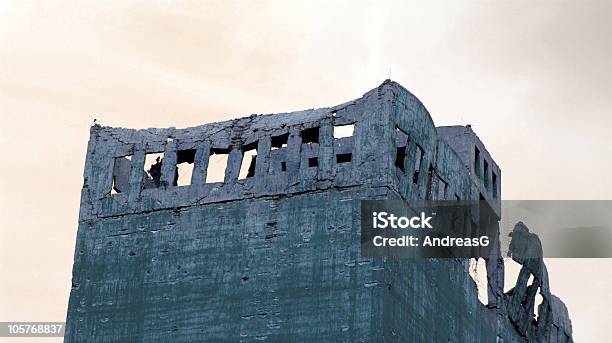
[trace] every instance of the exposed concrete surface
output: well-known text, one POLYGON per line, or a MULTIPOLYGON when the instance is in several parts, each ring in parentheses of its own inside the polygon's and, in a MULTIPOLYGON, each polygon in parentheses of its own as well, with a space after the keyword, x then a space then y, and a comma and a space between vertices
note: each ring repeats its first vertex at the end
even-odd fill
POLYGON ((545 268, 541 261, 534 267, 512 255, 525 269, 511 294, 503 294, 503 261, 498 252, 487 260, 489 305, 479 303, 475 284, 467 272, 467 260, 399 260, 360 257, 359 204, 360 199, 485 199, 500 213, 501 171, 470 127, 435 127, 427 110, 415 96, 395 82, 386 81, 360 98, 334 107, 272 115, 259 115, 184 129, 171 128, 138 130, 93 126, 87 154, 65 342, 208 342, 212 341, 447 342, 571 342, 571 324, 564 304, 549 292, 545 268), (207 183, 207 170, 211 155, 227 156, 224 182, 207 183), (177 163, 194 163, 190 186, 177 186, 177 163), (532 294, 541 287, 545 300, 537 322, 532 312, 532 294), (354 124, 353 136, 334 139, 334 126, 354 124), (255 148, 257 157, 243 161, 244 152, 255 148), (246 178, 239 178, 242 163, 249 164, 246 178), (535 277, 531 287, 526 284, 529 273, 535 277))

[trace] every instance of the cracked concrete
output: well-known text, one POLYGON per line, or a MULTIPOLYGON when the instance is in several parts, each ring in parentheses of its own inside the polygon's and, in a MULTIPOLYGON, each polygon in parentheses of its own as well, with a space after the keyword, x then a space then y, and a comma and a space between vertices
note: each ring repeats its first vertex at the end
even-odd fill
POLYGON ((358 99, 333 107, 279 114, 259 115, 183 129, 170 128, 137 130, 93 125, 87 152, 65 342, 327 341, 338 342, 558 342, 571 341, 571 324, 563 302, 547 292, 537 322, 527 308, 535 288, 549 290, 542 263, 538 273, 524 266, 539 281, 526 287, 520 277, 513 292, 503 295, 503 261, 498 252, 487 259, 489 305, 479 303, 475 284, 469 276, 467 260, 399 260, 360 257, 359 211, 361 199, 485 199, 500 216, 501 170, 469 126, 435 127, 427 110, 417 98, 396 82, 387 81, 358 99), (228 153, 223 182, 206 183, 211 153, 228 153), (194 160, 190 185, 177 186, 177 163, 194 160), (257 148, 249 177, 238 179, 244 149, 257 148), (353 136, 334 138, 334 126, 354 124, 353 136), (147 154, 164 153, 147 174, 144 167, 147 154))

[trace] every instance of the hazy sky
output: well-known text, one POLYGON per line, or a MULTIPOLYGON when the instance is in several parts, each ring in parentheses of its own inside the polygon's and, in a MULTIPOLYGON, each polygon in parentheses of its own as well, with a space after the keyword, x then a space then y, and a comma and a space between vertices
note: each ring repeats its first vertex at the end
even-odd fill
MULTIPOLYGON (((358 97, 390 76, 423 100, 437 125, 470 123, 502 169, 502 196, 506 199, 610 199, 612 194, 612 41, 611 35, 612 2, 549 2, 517 1, 475 2, 367 2, 347 1, 299 2, 282 1, 208 2, 140 1, 60 2, 0 1, 0 141, 4 148, 0 156, 0 321, 35 320, 61 321, 65 319, 88 129, 94 117, 104 125, 138 128, 175 126, 184 127, 256 113, 269 113, 334 105, 358 97)), ((569 309, 577 342, 601 342, 609 340, 609 325, 612 321, 612 260, 548 260, 552 292, 563 298, 569 309)))

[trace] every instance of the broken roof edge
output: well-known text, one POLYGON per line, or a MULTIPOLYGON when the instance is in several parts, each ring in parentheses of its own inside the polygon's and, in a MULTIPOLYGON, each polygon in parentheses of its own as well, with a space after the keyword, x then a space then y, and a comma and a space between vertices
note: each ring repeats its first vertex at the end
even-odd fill
POLYGON ((137 129, 120 127, 104 126, 97 124, 93 125, 90 129, 90 134, 97 132, 105 131, 110 135, 127 133, 137 135, 148 134, 160 136, 169 136, 173 137, 182 133, 196 132, 219 131, 243 123, 251 122, 251 125, 260 123, 271 117, 284 116, 291 116, 290 118, 285 117, 286 121, 280 120, 276 120, 274 124, 279 128, 284 125, 290 125, 291 120, 306 116, 314 115, 306 120, 296 121, 302 123, 320 120, 328 113, 332 111, 331 107, 315 109, 305 110, 283 113, 259 114, 252 114, 249 116, 216 122, 212 122, 184 128, 168 127, 163 128, 159 127, 137 129))
POLYGON ((288 119, 286 122, 296 119, 304 118, 307 120, 299 120, 300 123, 319 120, 326 116, 325 114, 340 110, 358 102, 363 99, 372 95, 372 92, 378 90, 379 86, 368 91, 358 98, 336 105, 325 107, 307 109, 288 112, 270 113, 261 114, 255 113, 249 115, 231 119, 210 122, 198 125, 181 128, 171 127, 155 127, 135 129, 118 126, 107 126, 96 123, 90 126, 90 132, 94 132, 102 130, 111 131, 127 131, 157 133, 168 131, 193 131, 204 130, 213 126, 218 127, 228 127, 234 125, 238 122, 243 121, 254 121, 255 124, 266 119, 274 118, 276 123, 280 124, 287 124, 282 119, 288 119), (276 120, 278 116, 281 117, 281 121, 276 120), (310 119, 307 117, 313 115, 310 119))
POLYGON ((135 129, 118 126, 107 126, 96 123, 90 127, 90 133, 102 131, 110 131, 111 136, 115 132, 123 132, 130 131, 134 133, 167 134, 180 131, 205 131, 210 128, 214 127, 218 129, 235 125, 240 122, 251 121, 251 124, 259 124, 274 118, 274 122, 267 124, 286 125, 291 125, 293 121, 301 123, 313 122, 324 118, 327 114, 338 111, 371 97, 381 97, 383 90, 390 90, 393 97, 397 95, 397 91, 402 92, 415 99, 428 115, 428 120, 435 128, 435 125, 431 116, 424 105, 414 94, 397 82, 387 79, 378 86, 367 91, 360 97, 332 106, 316 108, 287 112, 258 114, 256 113, 250 115, 237 118, 220 121, 206 123, 199 125, 181 128, 171 127, 155 127, 135 129))
POLYGON ((438 132, 438 137, 452 147, 454 147, 452 143, 449 139, 449 131, 456 135, 464 135, 466 134, 471 136, 481 148, 485 148, 483 152, 490 158, 489 162, 493 164, 500 172, 501 168, 497 163, 492 154, 487 147, 474 130, 471 125, 467 124, 468 125, 449 125, 437 126, 436 129, 438 132))
MULTIPOLYGON (((421 100, 416 95, 399 83, 390 79, 386 79, 383 83, 376 88, 377 91, 385 87, 389 88, 392 91, 397 91, 403 95, 413 98, 416 102, 420 109, 424 110, 426 115, 425 117, 434 128, 436 127, 435 123, 431 114, 427 108, 421 100)), ((392 93, 393 98, 398 98, 398 93, 392 93)), ((375 90, 373 88, 370 92, 375 90)))

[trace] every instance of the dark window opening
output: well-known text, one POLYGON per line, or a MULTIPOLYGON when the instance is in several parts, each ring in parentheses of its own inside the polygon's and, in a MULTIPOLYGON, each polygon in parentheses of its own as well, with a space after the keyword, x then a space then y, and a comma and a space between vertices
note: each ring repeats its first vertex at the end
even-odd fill
POLYGON ((352 154, 350 153, 346 153, 342 154, 337 154, 336 157, 336 161, 338 164, 345 163, 350 163, 352 159, 352 154))
POLYGON ((289 134, 288 133, 281 135, 277 136, 273 136, 271 139, 271 150, 279 149, 287 147, 289 134))
POLYGON ((280 163, 281 167, 281 171, 284 172, 286 171, 286 162, 282 162, 280 163))
POLYGON ((401 147, 397 147, 396 152, 395 166, 401 170, 401 171, 405 171, 405 165, 404 167, 405 162, 406 152, 406 148, 407 147, 403 146, 401 147))
POLYGON ((194 164, 196 151, 195 149, 188 149, 186 150, 181 150, 177 151, 177 164, 175 170, 175 176, 173 181, 173 185, 176 186, 190 185, 191 183, 194 168, 194 164))
POLYGON ((148 153, 145 155, 144 174, 144 180, 143 184, 145 189, 152 188, 156 188, 160 187, 161 183, 161 176, 162 164, 164 155, 163 151, 158 153, 148 153))
POLYGON ((480 175, 480 150, 476 147, 474 147, 474 172, 477 177, 481 176, 480 175))
POLYGON ((472 219, 470 219, 470 225, 468 229, 469 231, 468 230, 469 235, 466 235, 466 237, 476 233, 477 231, 478 233, 478 224, 472 219))
POLYGON ((488 176, 489 170, 489 165, 487 161, 485 160, 483 161, 484 169, 484 176, 483 174, 484 184, 486 189, 489 189, 489 180, 488 176))
POLYGON ((426 199, 431 200, 433 200, 434 195, 433 190, 434 186, 433 184, 434 180, 436 177, 436 172, 430 162, 428 169, 427 177, 426 192, 426 199))
POLYGON ((116 194, 120 193, 127 192, 129 185, 129 178, 131 170, 132 164, 132 155, 127 155, 129 156, 117 157, 114 159, 113 172, 111 194, 116 194))
POLYGON ((255 171, 257 156, 257 142, 255 142, 250 144, 243 147, 243 156, 240 169, 239 175, 239 179, 251 178, 255 175, 255 171))
POLYGON ((225 172, 228 163, 229 149, 222 149, 212 148, 210 154, 207 169, 205 182, 209 183, 224 182, 225 172))
POLYGON ((313 158, 308 158, 308 166, 311 167, 317 167, 318 165, 318 158, 316 157, 311 157, 313 158))
POLYGON ((498 194, 497 196, 497 175, 494 173, 492 173, 492 190, 493 198, 497 198, 498 194))
POLYGON ((305 144, 315 143, 319 143, 319 127, 313 127, 315 128, 311 128, 305 129, 301 131, 302 143, 305 144))

